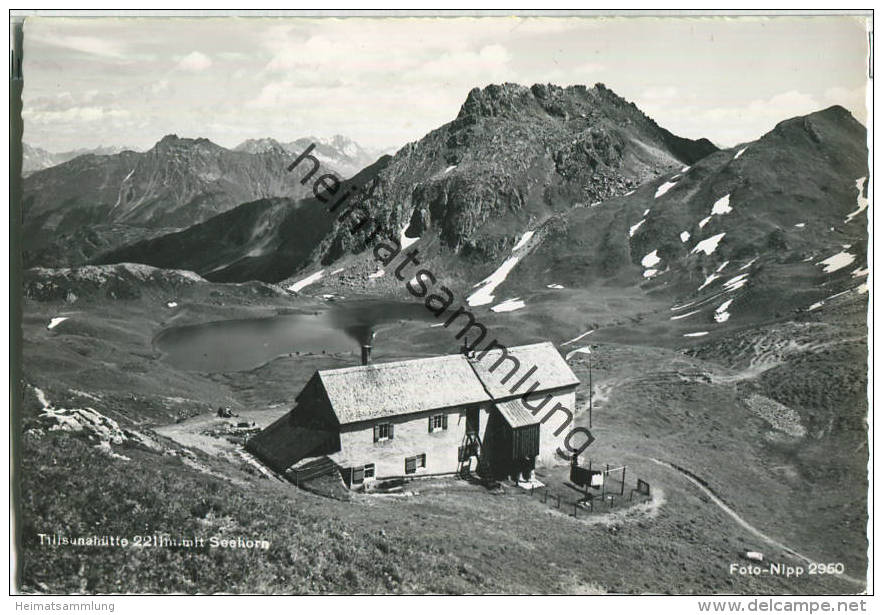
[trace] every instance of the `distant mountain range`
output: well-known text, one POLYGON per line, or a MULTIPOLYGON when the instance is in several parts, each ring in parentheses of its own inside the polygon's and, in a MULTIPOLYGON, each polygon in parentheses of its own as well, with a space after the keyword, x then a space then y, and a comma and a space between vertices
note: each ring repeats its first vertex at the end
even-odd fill
POLYGON ((56 266, 81 264, 103 252, 136 240, 182 229, 209 219, 242 203, 264 198, 292 198, 296 200, 312 194, 312 186, 302 184, 285 170, 294 157, 315 142, 313 153, 327 170, 345 178, 374 161, 373 154, 351 140, 339 135, 327 140, 305 138, 283 145, 272 139, 248 140, 231 151, 203 138, 191 139, 168 135, 146 152, 108 148, 78 154, 74 152, 56 155, 25 145, 25 155, 30 165, 49 164, 58 156, 72 156, 69 160, 29 174, 24 180, 23 224, 26 265, 56 266))
MULTIPOLYGON (((342 135, 335 135, 331 138, 307 137, 284 143, 271 138, 247 139, 232 150, 255 154, 264 153, 273 149, 279 149, 286 152, 298 154, 311 144, 316 144, 314 153, 322 162, 337 170, 344 177, 349 177, 373 162, 382 155, 394 153, 395 148, 375 149, 365 148, 351 139, 342 135)), ((94 148, 83 148, 55 153, 22 142, 23 167, 22 172, 24 177, 38 171, 58 165, 83 155, 112 155, 127 151, 142 151, 136 148, 124 146, 102 146, 94 148)))
POLYGON ((316 144, 312 153, 324 165, 337 170, 345 178, 350 177, 378 159, 387 150, 376 150, 364 148, 353 140, 341 135, 336 135, 328 140, 316 137, 305 137, 286 143, 281 143, 271 138, 251 139, 245 141, 234 148, 235 151, 242 151, 255 154, 263 153, 275 149, 279 149, 288 153, 298 155, 307 149, 311 144, 316 144))
POLYGON ((53 153, 41 148, 31 146, 26 143, 22 143, 22 173, 24 178, 37 171, 57 165, 80 156, 89 154, 100 155, 110 155, 119 153, 123 151, 135 151, 134 148, 122 146, 103 146, 95 148, 82 148, 65 152, 53 153))
MULTIPOLYGON (((784 121, 758 140, 721 151, 706 139, 692 140, 673 135, 601 83, 593 87, 502 84, 470 91, 455 119, 396 152, 368 164, 343 185, 358 187, 347 205, 365 207, 385 234, 405 242, 418 241, 421 263, 432 267, 446 285, 470 295, 484 278, 488 301, 535 294, 537 284, 587 289, 601 284, 640 288, 647 292, 698 302, 677 325, 705 324, 740 321, 738 306, 780 310, 805 309, 831 279, 821 260, 835 256, 850 263, 838 276, 866 267, 866 216, 857 209, 866 197, 868 169, 864 127, 840 106, 784 121), (737 301, 717 314, 716 297, 737 301), (782 284, 796 290, 781 294, 782 284)), ((130 262, 194 271, 213 281, 236 282, 251 280, 287 283, 324 271, 308 292, 402 293, 402 283, 379 268, 364 239, 375 223, 355 234, 312 195, 312 183, 300 184, 306 164, 290 173, 284 169, 312 140, 281 144, 270 139, 250 140, 229 151, 203 139, 180 139, 171 135, 143 154, 127 152, 107 157, 85 156, 29 177, 25 186, 25 228, 50 239, 30 262, 45 265, 130 262)), ((329 161, 351 164, 366 152, 342 138, 315 148, 324 170, 346 176, 329 161)))
MULTIPOLYGON (((709 141, 683 139, 658 126, 638 109, 599 83, 595 88, 504 84, 470 92, 456 119, 364 170, 356 183, 364 188, 352 198, 353 205, 363 204, 386 230, 396 235, 406 231, 410 237, 432 238, 436 251, 452 253, 481 266, 511 248, 519 231, 534 226, 553 215, 625 193, 638 185, 717 151, 709 141)), ((306 267, 327 264, 364 249, 364 236, 350 234, 348 222, 339 223, 326 214, 328 230, 311 246, 301 245, 301 235, 284 236, 285 229, 296 227, 299 214, 289 207, 290 222, 267 228, 262 224, 259 232, 243 230, 241 236, 255 239, 228 245, 223 252, 229 266, 205 258, 206 253, 219 254, 204 228, 210 221, 167 238, 161 237, 105 255, 100 262, 127 260, 155 264, 164 259, 168 249, 176 253, 178 265, 217 280, 234 281, 253 278, 277 282, 306 267), (297 251, 282 247, 296 240, 297 251)), ((242 227, 255 222, 253 203, 235 208, 225 218, 225 224, 242 227)), ((245 149, 276 151, 276 143, 250 142, 245 149)), ((299 177, 308 171, 305 165, 291 174, 299 177)))

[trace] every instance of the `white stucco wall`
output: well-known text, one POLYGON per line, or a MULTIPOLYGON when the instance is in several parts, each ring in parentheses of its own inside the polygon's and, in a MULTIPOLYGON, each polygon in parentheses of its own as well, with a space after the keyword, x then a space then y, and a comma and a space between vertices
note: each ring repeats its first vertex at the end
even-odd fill
MULTIPOLYGON (((422 454, 426 454, 426 467, 410 475, 454 473, 459 469, 458 450, 465 438, 466 412, 464 408, 450 408, 429 412, 343 426, 341 430, 341 456, 352 466, 375 463, 375 478, 384 478, 405 476, 405 458, 422 454), (374 424, 388 421, 394 424, 394 437, 390 440, 374 442, 373 434, 374 424), (443 413, 448 416, 448 429, 428 433, 428 417, 443 413)), ((483 437, 488 415, 486 406, 479 410, 479 436, 483 437)))
MULTIPOLYGON (((341 449, 340 456, 348 466, 362 466, 371 463, 375 464, 375 478, 381 478, 434 474, 455 473, 459 468, 458 449, 463 443, 465 435, 466 411, 462 408, 449 408, 441 410, 343 426, 340 433, 341 449), (390 422, 394 424, 394 439, 374 443, 373 426, 380 422, 390 422), (416 474, 406 475, 405 470, 405 457, 426 454, 426 467, 418 470, 416 474), (447 414, 449 429, 428 433, 428 417, 437 414, 447 414)), ((571 390, 551 393, 552 398, 535 414, 540 421, 540 453, 536 463, 543 466, 562 465, 570 463, 556 455, 557 448, 568 454, 565 439, 574 426, 574 422, 567 424, 556 437, 554 432, 567 422, 567 415, 558 410, 547 419, 543 420, 557 403, 575 413, 575 392, 571 390)), ((488 420, 488 405, 483 405, 479 412, 479 436, 483 439, 488 420)), ((584 442, 584 435, 577 435, 570 442, 575 448, 584 442)), ((473 459, 473 471, 477 464, 473 459)))

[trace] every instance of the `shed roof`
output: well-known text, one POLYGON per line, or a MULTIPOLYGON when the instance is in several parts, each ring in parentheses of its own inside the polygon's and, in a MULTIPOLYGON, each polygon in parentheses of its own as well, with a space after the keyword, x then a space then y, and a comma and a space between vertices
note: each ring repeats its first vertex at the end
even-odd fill
POLYGON ((248 439, 245 447, 277 472, 283 472, 293 465, 306 457, 325 454, 339 448, 339 435, 329 431, 295 424, 292 415, 289 413, 284 415, 260 432, 248 439))
POLYGON ((511 428, 516 428, 540 424, 540 419, 533 415, 523 404, 520 399, 508 400, 510 401, 498 402, 495 405, 501 415, 511 428))
POLYGON ((318 371, 319 376, 328 396, 332 409, 341 425, 351 423, 448 407, 486 402, 491 399, 463 355, 449 355, 445 356, 318 371))
POLYGON ((494 365, 503 357, 504 350, 492 350, 481 358, 477 357, 471 361, 473 368, 488 392, 494 399, 499 400, 520 396, 527 392, 534 383, 538 383, 532 394, 553 389, 578 385, 579 381, 573 373, 562 356, 551 342, 543 342, 534 344, 508 348, 505 352, 518 361, 519 367, 505 383, 501 382, 516 365, 510 360, 505 359, 494 369, 494 365), (525 378, 515 390, 511 390, 533 367, 537 367, 529 377, 525 378))

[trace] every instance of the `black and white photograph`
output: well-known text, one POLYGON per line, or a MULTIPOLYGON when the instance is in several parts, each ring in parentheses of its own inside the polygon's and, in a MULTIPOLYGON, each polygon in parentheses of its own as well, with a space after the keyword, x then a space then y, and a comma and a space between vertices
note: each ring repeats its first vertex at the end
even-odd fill
MULTIPOLYGON (((871 407, 873 12, 593 11, 19 11, 10 11, 10 592, 17 610, 125 610, 127 595, 337 595, 656 596, 648 606, 692 596, 679 612, 864 612, 873 590, 873 425, 871 407)), ((590 597, 567 608, 596 609, 590 597)))

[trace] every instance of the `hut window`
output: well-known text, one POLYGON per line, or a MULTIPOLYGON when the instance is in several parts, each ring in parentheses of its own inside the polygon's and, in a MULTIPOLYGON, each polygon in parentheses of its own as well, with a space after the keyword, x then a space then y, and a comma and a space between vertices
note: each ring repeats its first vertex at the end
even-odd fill
POLYGON ((445 430, 447 429, 447 414, 440 414, 438 415, 434 415, 429 417, 429 432, 432 433, 436 431, 445 430))
POLYGON ((360 467, 356 467, 351 469, 351 484, 361 484, 364 480, 364 468, 360 467))
POLYGON ((419 469, 426 467, 426 454, 421 454, 419 455, 405 458, 405 473, 410 474, 415 473, 419 469))
POLYGON ((375 478, 375 466, 372 462, 372 464, 366 464, 364 467, 364 479, 375 478))
POLYGON ((374 442, 389 440, 393 439, 394 436, 394 432, 392 423, 380 423, 374 426, 374 442))

